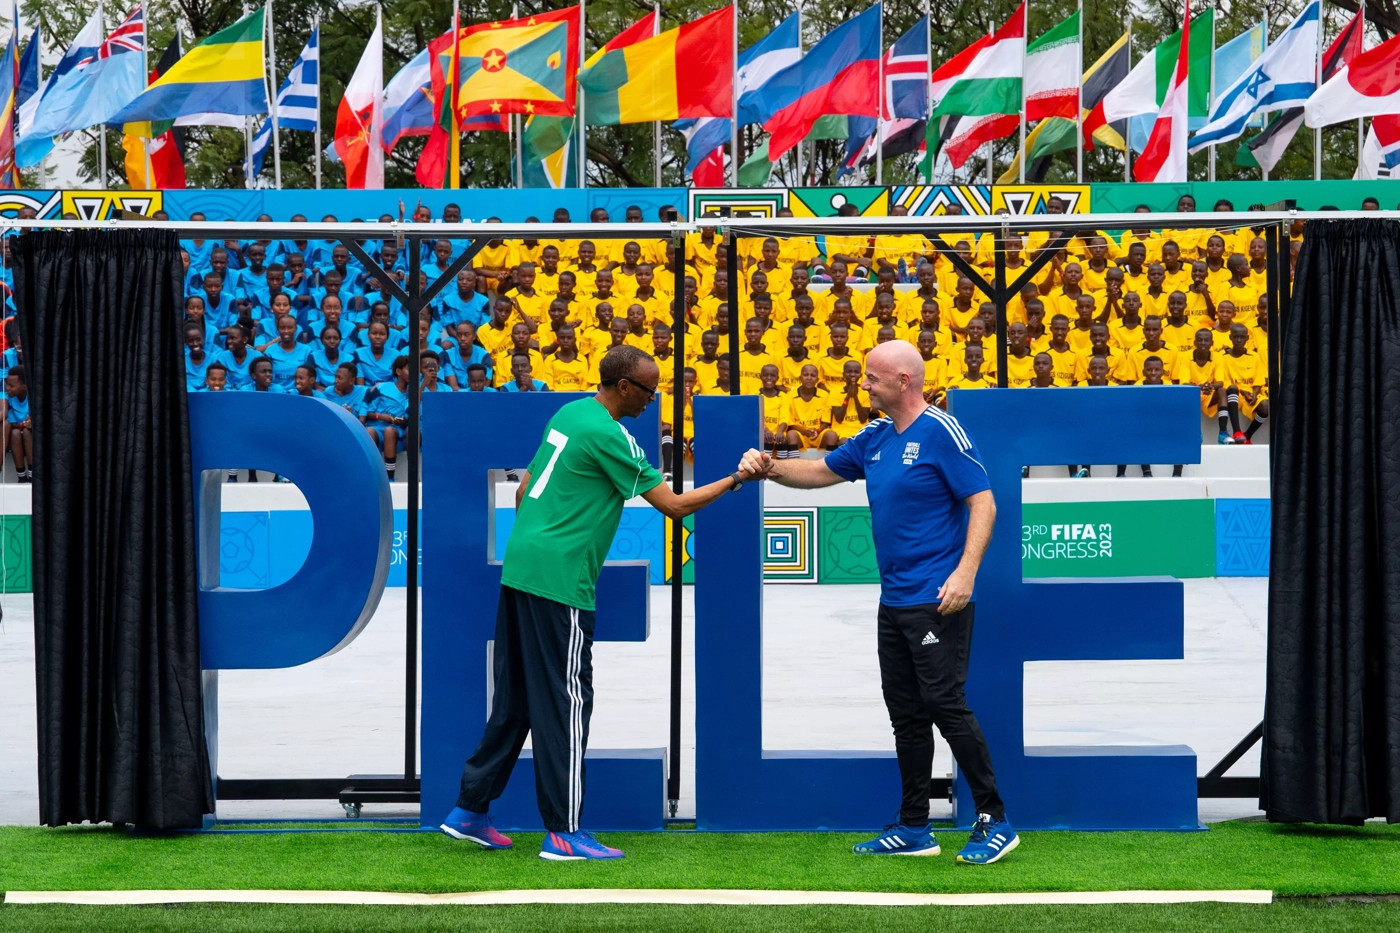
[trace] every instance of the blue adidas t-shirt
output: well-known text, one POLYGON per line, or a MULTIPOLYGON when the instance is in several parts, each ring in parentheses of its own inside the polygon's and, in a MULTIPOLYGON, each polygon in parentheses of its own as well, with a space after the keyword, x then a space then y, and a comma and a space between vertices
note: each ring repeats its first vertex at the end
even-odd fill
POLYGON ((991 487, 976 446, 953 416, 931 405, 902 434, 888 417, 879 418, 826 457, 825 464, 839 476, 850 481, 865 479, 881 586, 881 603, 894 607, 905 607, 939 602, 937 593, 960 562, 965 544, 968 520, 964 499, 991 487))

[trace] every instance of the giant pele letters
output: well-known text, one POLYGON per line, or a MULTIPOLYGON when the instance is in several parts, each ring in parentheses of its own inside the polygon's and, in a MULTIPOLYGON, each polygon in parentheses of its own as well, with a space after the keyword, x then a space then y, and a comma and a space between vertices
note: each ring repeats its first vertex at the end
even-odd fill
MULTIPOLYGON (((1023 664, 1035 660, 1180 659, 1183 651, 1182 584, 1169 578, 1096 581, 1023 580, 1019 547, 1020 467, 1029 463, 1195 462, 1199 457, 1199 422, 1194 388, 1120 388, 1029 391, 955 391, 949 406, 978 444, 998 502, 999 524, 978 580, 979 602, 968 693, 991 747, 1001 791, 1018 828, 1196 829, 1195 754, 1187 747, 1025 747, 1023 735, 1023 664), (1084 427, 1107 420, 1126 427, 1111 434, 1084 427)), ((200 598, 205 667, 284 667, 307 662, 350 641, 376 605, 387 565, 391 522, 382 469, 361 428, 332 405, 240 392, 225 398, 204 394, 190 397, 196 471, 254 465, 291 476, 311 504, 317 534, 304 568, 287 585, 266 591, 224 591, 207 578, 200 598), (278 600, 279 592, 318 607, 256 632, 246 625, 258 616, 254 601, 278 600), (327 496, 347 494, 345 473, 354 473, 363 502, 335 507, 327 496), (317 557, 323 531, 334 527, 342 547, 317 557), (358 562, 353 586, 344 563, 347 541, 358 562), (238 426, 282 424, 274 436, 238 426), (254 409, 279 403, 276 413, 254 409)), ((762 746, 762 486, 752 483, 696 515, 696 798, 699 829, 739 831, 875 828, 898 806, 899 784, 893 752, 765 751, 762 746)), ((574 394, 429 394, 423 408, 433 428, 423 450, 422 817, 433 826, 454 804, 462 763, 480 737, 490 705, 489 662, 500 576, 494 541, 494 486, 490 471, 528 465, 551 415, 574 394)), ((663 823, 665 749, 589 749, 586 824, 595 829, 660 829, 663 823)), ((700 397, 696 399, 697 481, 707 482, 726 474, 758 437, 759 409, 756 397, 700 397)), ((645 562, 608 563, 599 582, 596 638, 642 642, 648 635, 648 572, 645 562)), ((502 828, 539 829, 531 761, 526 753, 493 811, 502 828)), ((654 405, 629 428, 655 463, 657 456, 657 413, 654 405)), ((968 826, 975 817, 965 785, 955 780, 958 823, 968 826)))

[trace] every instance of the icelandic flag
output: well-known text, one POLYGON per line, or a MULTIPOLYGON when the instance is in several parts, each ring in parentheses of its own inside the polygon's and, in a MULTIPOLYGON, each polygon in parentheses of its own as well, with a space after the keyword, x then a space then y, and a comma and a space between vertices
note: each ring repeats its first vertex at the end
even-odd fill
POLYGON ((75 37, 35 98, 30 98, 29 107, 33 112, 29 120, 25 122, 23 109, 16 152, 17 162, 21 167, 28 168, 38 165, 54 146, 54 139, 50 136, 34 136, 33 129, 39 105, 67 107, 63 97, 72 94, 73 88, 64 82, 62 91, 58 89, 64 78, 80 64, 94 59, 103 39, 103 35, 98 11, 95 11, 75 37))
POLYGON ((44 96, 30 131, 36 137, 51 137, 105 123, 146 88, 146 76, 143 65, 143 7, 138 7, 102 42, 55 83, 51 80, 50 87, 44 96))
POLYGON ((1312 0, 1276 41, 1266 49, 1256 62, 1218 97, 1205 125, 1191 138, 1190 151, 1194 152, 1211 145, 1236 139, 1243 133, 1249 121, 1255 114, 1304 104, 1316 89, 1315 58, 1318 41, 1320 0, 1312 0))
MULTIPOLYGON (((753 110, 754 93, 774 75, 801 59, 800 40, 800 12, 791 14, 771 32, 739 55, 737 66, 737 90, 739 98, 740 125, 763 122, 764 115, 753 110)), ((689 159, 685 171, 693 175, 698 167, 731 140, 731 124, 728 118, 701 117, 674 121, 673 128, 685 135, 689 159)))
POLYGON ((922 18, 892 45, 884 57, 885 94, 884 98, 885 120, 904 118, 918 120, 927 117, 929 83, 928 16, 922 18))
MULTIPOLYGON (((313 132, 318 128, 319 112, 317 104, 319 74, 318 27, 313 29, 303 50, 280 86, 276 100, 279 128, 313 132)), ((252 177, 256 177, 261 171, 266 154, 272 140, 272 121, 270 116, 263 123, 253 141, 252 157, 253 161, 252 177)))
POLYGON ((770 133, 769 158, 775 162, 804 138, 818 119, 827 114, 877 116, 877 95, 870 92, 878 83, 879 60, 881 53, 881 6, 879 1, 867 10, 839 26, 825 37, 803 58, 775 75, 754 93, 756 111, 768 115, 762 126, 770 133))

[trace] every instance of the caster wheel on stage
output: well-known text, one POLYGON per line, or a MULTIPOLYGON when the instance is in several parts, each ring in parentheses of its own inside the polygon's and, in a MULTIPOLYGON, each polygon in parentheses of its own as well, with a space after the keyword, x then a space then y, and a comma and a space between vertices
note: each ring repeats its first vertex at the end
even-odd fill
POLYGON ((343 803, 342 805, 345 811, 347 818, 354 819, 360 818, 363 806, 359 803, 343 803))

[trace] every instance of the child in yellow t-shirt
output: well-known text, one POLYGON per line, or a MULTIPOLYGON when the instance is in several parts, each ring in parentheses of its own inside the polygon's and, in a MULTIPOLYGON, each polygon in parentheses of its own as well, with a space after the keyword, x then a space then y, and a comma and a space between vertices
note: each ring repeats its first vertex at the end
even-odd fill
MULTIPOLYGON (((783 427, 790 450, 800 450, 813 449, 821 445, 830 428, 832 408, 828 391, 819 384, 820 376, 816 365, 809 363, 803 366, 800 373, 800 383, 788 398, 783 427)), ((834 448, 836 439, 833 433, 830 439, 834 448)))
POLYGON ((832 431, 838 440, 837 446, 860 432, 871 416, 870 403, 867 393, 860 389, 862 378, 862 366, 857 360, 847 360, 843 368, 843 381, 839 390, 831 392, 832 412, 832 431))

